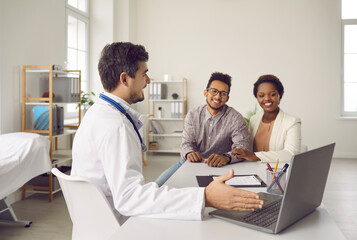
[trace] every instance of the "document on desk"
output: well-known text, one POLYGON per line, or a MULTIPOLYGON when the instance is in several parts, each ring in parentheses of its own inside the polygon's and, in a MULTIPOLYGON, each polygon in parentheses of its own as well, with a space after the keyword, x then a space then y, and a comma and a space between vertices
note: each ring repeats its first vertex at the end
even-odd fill
MULTIPOLYGON (((266 187, 266 185, 264 181, 257 175, 253 174, 249 175, 234 175, 233 178, 225 182, 227 184, 236 187, 266 187)), ((205 187, 211 182, 218 177, 220 176, 218 175, 210 175, 208 176, 196 176, 198 183, 200 187, 205 187)))
MULTIPOLYGON (((225 182, 226 184, 234 186, 235 185, 247 185, 251 186, 256 185, 261 185, 261 182, 253 175, 249 175, 247 176, 235 176, 229 180, 225 182)), ((212 176, 213 180, 214 180, 218 177, 216 176, 212 176)))

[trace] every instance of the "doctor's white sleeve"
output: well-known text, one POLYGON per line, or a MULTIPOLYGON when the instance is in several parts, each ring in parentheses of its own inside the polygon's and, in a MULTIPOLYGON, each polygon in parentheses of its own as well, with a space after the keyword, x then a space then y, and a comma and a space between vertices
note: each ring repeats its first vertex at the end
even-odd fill
POLYGON ((142 155, 140 141, 130 122, 128 120, 126 124, 122 124, 118 127, 107 133, 100 147, 100 153, 107 181, 112 194, 114 205, 117 211, 121 214, 127 216, 137 216, 168 219, 193 220, 201 220, 204 208, 205 197, 204 194, 204 188, 195 187, 178 189, 163 186, 159 188, 157 184, 153 182, 145 184, 142 172, 142 155))

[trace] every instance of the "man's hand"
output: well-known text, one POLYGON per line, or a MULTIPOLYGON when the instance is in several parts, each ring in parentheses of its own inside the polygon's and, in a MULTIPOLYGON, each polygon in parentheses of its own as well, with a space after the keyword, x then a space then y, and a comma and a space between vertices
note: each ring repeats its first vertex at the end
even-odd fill
POLYGON ((238 148, 233 149, 231 152, 233 154, 238 158, 242 158, 247 160, 250 161, 260 161, 260 159, 256 156, 254 152, 251 152, 238 147, 238 148))
POLYGON ((262 208, 264 201, 260 199, 258 194, 248 191, 236 188, 225 184, 225 182, 233 177, 234 171, 231 169, 230 171, 223 175, 217 178, 212 182, 205 188, 205 201, 206 207, 213 207, 219 209, 225 210, 248 211, 254 211, 254 209, 262 208))
POLYGON ((188 153, 186 157, 188 161, 193 162, 200 162, 204 161, 204 159, 202 155, 198 152, 192 152, 188 153))
POLYGON ((215 167, 220 167, 226 165, 229 161, 230 160, 229 157, 216 154, 212 154, 205 162, 208 166, 215 167))

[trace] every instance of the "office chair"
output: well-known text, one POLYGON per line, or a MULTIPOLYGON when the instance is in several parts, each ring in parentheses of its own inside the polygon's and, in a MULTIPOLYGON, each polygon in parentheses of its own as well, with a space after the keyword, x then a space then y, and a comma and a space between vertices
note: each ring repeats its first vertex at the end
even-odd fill
POLYGON ((57 168, 53 168, 52 173, 57 177, 61 187, 73 225, 72 236, 72 240, 88 240, 109 239, 120 226, 105 196, 93 183, 89 182, 86 178, 70 176, 60 172, 57 168))

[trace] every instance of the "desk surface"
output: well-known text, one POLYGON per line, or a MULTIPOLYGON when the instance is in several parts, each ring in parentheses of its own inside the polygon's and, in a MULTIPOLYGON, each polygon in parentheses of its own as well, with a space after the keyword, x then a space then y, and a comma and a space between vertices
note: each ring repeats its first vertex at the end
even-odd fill
MULTIPOLYGON (((342 233, 332 219, 323 205, 309 215, 277 235, 260 232, 209 216, 208 213, 214 208, 206 208, 202 221, 187 221, 163 220, 133 217, 129 218, 125 224, 115 233, 111 239, 143 239, 148 240, 155 239, 182 239, 186 238, 193 239, 215 240, 220 239, 231 239, 235 236, 239 239, 287 239, 291 240, 296 239, 310 239, 318 237, 320 239, 345 239, 342 233)), ((265 181, 265 165, 257 162, 245 162, 234 164, 220 168, 212 168, 202 163, 193 163, 187 162, 167 181, 166 185, 179 188, 197 186, 196 175, 223 174, 233 167, 235 174, 257 174, 265 181)), ((265 191, 267 188, 249 188, 249 190, 257 192, 265 191)))

